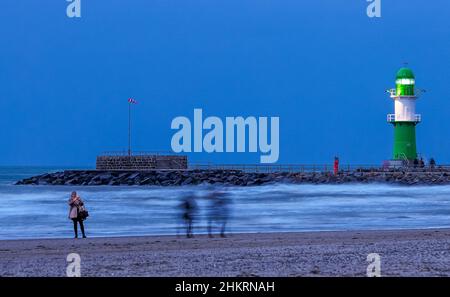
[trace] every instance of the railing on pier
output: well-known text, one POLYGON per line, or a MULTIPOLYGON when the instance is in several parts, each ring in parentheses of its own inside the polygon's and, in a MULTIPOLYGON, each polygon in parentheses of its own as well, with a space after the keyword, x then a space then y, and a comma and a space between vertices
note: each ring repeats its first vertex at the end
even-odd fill
MULTIPOLYGON (((193 170, 232 170, 248 172, 263 173, 280 172, 301 173, 305 172, 309 173, 330 172, 328 173, 334 172, 334 168, 333 164, 285 164, 280 165, 276 164, 189 164, 188 169, 193 170)), ((420 167, 409 166, 393 167, 377 165, 339 165, 339 172, 368 172, 366 173, 375 172, 413 172, 417 173, 438 172, 450 172, 450 165, 446 165, 431 167, 430 166, 420 167)))
MULTIPOLYGON (((171 155, 175 154, 171 151, 132 151, 131 154, 131 156, 149 156, 147 155, 155 156, 167 155, 171 155)), ((107 151, 103 152, 98 156, 128 156, 128 151, 123 150, 125 151, 107 151)))
MULTIPOLYGON (((181 168, 165 169, 166 170, 232 170, 248 172, 263 173, 280 172, 299 173, 306 172, 304 173, 334 172, 334 167, 332 163, 328 164, 224 164, 202 163, 188 163, 187 168, 184 166, 175 166, 181 168)), ((437 165, 433 167, 428 165, 424 167, 415 166, 405 160, 404 164, 395 166, 389 165, 358 164, 354 165, 344 164, 339 165, 339 172, 364 172, 368 173, 373 172, 408 172, 417 173, 444 172, 450 174, 450 165, 437 165)), ((170 151, 133 151, 131 156, 157 156, 174 155, 174 153, 170 151)), ((125 151, 110 151, 104 152, 98 157, 115 156, 128 156, 128 152, 124 150, 125 151)))

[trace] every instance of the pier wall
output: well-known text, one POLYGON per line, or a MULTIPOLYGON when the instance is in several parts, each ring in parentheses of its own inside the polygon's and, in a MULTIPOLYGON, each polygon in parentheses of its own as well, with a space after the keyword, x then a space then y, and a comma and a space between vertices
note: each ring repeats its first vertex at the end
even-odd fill
POLYGON ((187 156, 163 155, 139 155, 135 156, 98 156, 96 162, 96 170, 144 170, 167 169, 187 169, 188 165, 187 156))

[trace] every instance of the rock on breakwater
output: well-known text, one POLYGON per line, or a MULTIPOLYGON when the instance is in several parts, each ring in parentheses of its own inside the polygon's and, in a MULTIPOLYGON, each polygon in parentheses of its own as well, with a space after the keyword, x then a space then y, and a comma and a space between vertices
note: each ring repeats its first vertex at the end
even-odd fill
POLYGON ((232 185, 239 186, 253 186, 274 183, 321 184, 366 183, 386 183, 410 185, 437 185, 450 184, 450 171, 425 171, 419 172, 397 171, 383 171, 377 172, 360 170, 340 173, 336 176, 328 172, 301 172, 273 172, 269 173, 247 172, 236 170, 161 170, 139 171, 111 171, 89 170, 68 170, 59 172, 43 174, 18 181, 15 185, 76 185, 81 186, 104 185, 117 186, 132 185, 149 186, 153 185, 160 186, 173 186, 207 184, 232 185))

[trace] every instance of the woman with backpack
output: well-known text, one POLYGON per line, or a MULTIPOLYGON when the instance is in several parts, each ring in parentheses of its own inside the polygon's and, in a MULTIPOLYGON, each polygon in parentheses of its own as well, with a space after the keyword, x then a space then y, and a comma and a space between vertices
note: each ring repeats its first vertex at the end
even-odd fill
POLYGON ((82 238, 86 238, 83 221, 87 218, 88 214, 88 213, 84 207, 84 203, 81 198, 77 195, 77 191, 76 193, 75 191, 71 193, 71 196, 68 202, 70 208, 69 211, 69 217, 73 222, 74 228, 75 238, 78 238, 78 233, 77 226, 79 223, 82 234, 82 238))

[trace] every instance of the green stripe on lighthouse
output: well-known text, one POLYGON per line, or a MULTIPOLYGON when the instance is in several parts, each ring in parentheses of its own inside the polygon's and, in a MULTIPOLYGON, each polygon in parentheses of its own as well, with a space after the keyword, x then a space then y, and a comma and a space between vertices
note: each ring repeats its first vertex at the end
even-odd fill
POLYGON ((395 160, 399 160, 404 159, 413 160, 417 158, 416 143, 416 135, 415 128, 416 124, 412 122, 394 122, 394 144, 393 157, 395 160))

